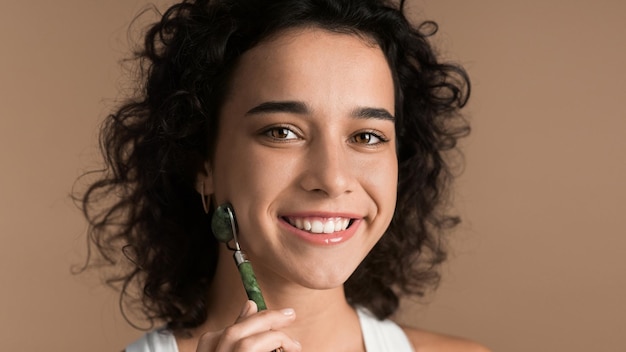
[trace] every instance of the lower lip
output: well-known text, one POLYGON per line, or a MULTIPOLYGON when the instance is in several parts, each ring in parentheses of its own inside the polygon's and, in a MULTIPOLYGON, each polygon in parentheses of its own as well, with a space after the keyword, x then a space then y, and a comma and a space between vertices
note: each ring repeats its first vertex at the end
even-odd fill
POLYGON ((279 223, 290 232, 309 243, 321 246, 331 246, 343 243, 349 240, 356 232, 360 224, 361 220, 353 220, 352 224, 345 230, 331 233, 321 233, 317 234, 298 229, 283 219, 281 217, 279 223))

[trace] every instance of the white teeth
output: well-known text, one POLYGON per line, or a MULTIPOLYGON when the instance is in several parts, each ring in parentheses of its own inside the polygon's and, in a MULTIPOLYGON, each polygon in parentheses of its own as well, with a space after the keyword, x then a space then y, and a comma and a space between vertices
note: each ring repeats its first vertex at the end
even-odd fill
POLYGON ((328 234, 345 230, 348 226, 351 220, 347 218, 314 219, 300 218, 288 218, 289 223, 293 226, 299 229, 319 234, 323 233, 328 234))
POLYGON ((312 227, 310 231, 314 233, 322 233, 324 229, 324 224, 320 221, 315 220, 311 223, 312 227))

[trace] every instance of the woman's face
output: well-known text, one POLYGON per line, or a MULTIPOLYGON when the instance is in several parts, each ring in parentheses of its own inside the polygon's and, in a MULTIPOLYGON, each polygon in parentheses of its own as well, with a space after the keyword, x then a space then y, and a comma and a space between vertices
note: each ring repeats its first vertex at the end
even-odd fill
POLYGON ((214 159, 206 179, 207 193, 213 193, 218 205, 228 201, 233 204, 239 228, 239 241, 252 262, 263 285, 288 282, 311 288, 332 288, 343 284, 386 230, 392 218, 396 200, 397 178, 396 138, 394 124, 394 91, 391 73, 383 53, 377 46, 354 35, 332 33, 322 29, 308 28, 288 30, 254 47, 241 57, 233 76, 230 89, 222 109, 214 159))

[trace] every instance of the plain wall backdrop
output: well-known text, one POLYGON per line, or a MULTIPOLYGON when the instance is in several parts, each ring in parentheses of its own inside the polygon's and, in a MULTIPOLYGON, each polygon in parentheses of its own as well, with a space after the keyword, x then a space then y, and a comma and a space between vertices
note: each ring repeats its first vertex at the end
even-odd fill
MULTIPOLYGON (((473 79, 473 95, 466 112, 474 128, 470 137, 462 142, 467 167, 457 183, 456 209, 465 221, 448 237, 453 252, 443 269, 444 279, 438 291, 423 306, 408 301, 398 319, 412 325, 478 340, 498 351, 626 351, 626 227, 623 214, 626 209, 626 73, 626 1, 552 0, 501 1, 417 0, 408 2, 415 19, 433 19, 441 25, 435 41, 444 56, 465 66, 473 79)), ((71 276, 70 267, 81 264, 85 256, 85 222, 69 197, 74 180, 83 172, 98 166, 97 127, 112 108, 122 82, 119 62, 128 52, 127 25, 147 3, 139 0, 95 1, 91 0, 3 1, 0 21, 0 351, 118 351, 142 333, 127 325, 117 307, 117 293, 102 286, 97 273, 71 276)))

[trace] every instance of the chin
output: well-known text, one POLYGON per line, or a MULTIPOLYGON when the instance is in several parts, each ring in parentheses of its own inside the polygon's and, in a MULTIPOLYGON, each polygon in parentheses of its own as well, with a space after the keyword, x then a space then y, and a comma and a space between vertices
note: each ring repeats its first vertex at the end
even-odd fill
POLYGON ((322 270, 316 270, 314 271, 307 271, 306 273, 296 274, 298 279, 295 281, 300 285, 307 288, 315 290, 324 290, 335 289, 339 287, 343 287, 343 285, 348 279, 352 273, 352 271, 346 272, 342 270, 338 272, 322 270))

